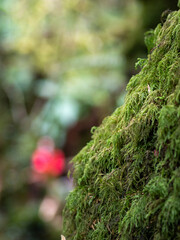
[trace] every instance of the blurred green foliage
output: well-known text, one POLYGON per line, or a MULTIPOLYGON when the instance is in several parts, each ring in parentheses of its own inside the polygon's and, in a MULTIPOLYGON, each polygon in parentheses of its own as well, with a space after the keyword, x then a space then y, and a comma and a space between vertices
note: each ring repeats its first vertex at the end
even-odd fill
MULTIPOLYGON (((0 239, 26 240, 46 238, 50 240, 58 237, 52 223, 47 225, 43 220, 39 218, 38 213, 39 206, 44 196, 49 193, 50 183, 42 186, 32 186, 30 179, 30 158, 38 139, 44 135, 51 136, 56 142, 57 146, 63 148, 66 144, 68 130, 86 117, 89 118, 93 108, 104 109, 97 112, 99 121, 107 114, 113 111, 115 107, 122 104, 125 94, 125 86, 129 78, 135 71, 133 67, 137 57, 143 57, 146 52, 143 41, 143 33, 158 23, 161 12, 168 8, 175 8, 177 1, 165 1, 110 0, 62 0, 0 0, 0 108, 1 112, 0 123, 0 202, 1 206, 0 213, 0 239), (38 191, 38 197, 34 194, 38 191)), ((66 152, 67 156, 71 154, 66 152)))

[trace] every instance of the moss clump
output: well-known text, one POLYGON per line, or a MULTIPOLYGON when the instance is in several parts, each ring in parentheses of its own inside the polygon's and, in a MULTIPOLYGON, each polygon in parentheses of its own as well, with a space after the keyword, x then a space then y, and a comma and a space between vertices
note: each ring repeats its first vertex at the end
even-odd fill
POLYGON ((76 185, 75 189, 69 194, 64 212, 64 234, 68 240, 116 240, 155 239, 159 240, 180 239, 180 79, 180 11, 176 11, 169 14, 163 26, 159 25, 155 30, 146 35, 146 42, 150 51, 147 59, 138 61, 142 68, 139 74, 132 77, 127 87, 128 94, 124 105, 116 110, 112 115, 104 120, 101 126, 93 130, 93 138, 87 145, 73 160, 75 165, 74 178, 76 185))

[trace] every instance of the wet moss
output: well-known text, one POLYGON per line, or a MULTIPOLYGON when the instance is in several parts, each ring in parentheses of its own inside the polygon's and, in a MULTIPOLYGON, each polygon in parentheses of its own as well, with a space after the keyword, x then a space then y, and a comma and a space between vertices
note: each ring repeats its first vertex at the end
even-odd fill
POLYGON ((64 211, 64 234, 68 240, 112 240, 119 239, 123 240, 148 239, 161 240, 180 239, 180 57, 180 10, 168 14, 165 24, 159 24, 155 30, 147 33, 145 39, 149 53, 147 59, 139 60, 137 64, 142 68, 138 74, 132 77, 127 87, 128 93, 124 105, 119 108, 110 116, 105 119, 100 127, 93 129, 92 139, 73 160, 75 167, 74 175, 75 189, 69 194, 64 211))

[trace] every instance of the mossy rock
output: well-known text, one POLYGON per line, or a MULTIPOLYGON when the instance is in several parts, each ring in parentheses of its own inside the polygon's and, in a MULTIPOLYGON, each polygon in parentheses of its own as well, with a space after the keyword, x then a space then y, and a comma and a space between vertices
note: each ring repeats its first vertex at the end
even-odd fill
POLYGON ((138 74, 132 77, 127 87, 128 93, 124 105, 119 108, 109 117, 104 120, 101 126, 93 130, 92 139, 73 160, 75 167, 74 173, 75 189, 69 194, 64 211, 64 234, 67 240, 146 240, 154 239, 159 240, 180 239, 180 57, 180 11, 176 11, 169 14, 163 26, 159 24, 154 31, 149 32, 146 36, 146 43, 150 51, 147 59, 140 59, 137 64, 142 68, 138 74))

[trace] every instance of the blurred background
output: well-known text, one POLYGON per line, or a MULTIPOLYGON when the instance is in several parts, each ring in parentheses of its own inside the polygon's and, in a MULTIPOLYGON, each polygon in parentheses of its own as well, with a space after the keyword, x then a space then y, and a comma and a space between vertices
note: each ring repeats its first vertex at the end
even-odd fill
POLYGON ((70 160, 91 138, 91 127, 99 125, 104 117, 110 114, 119 106, 123 104, 126 93, 125 88, 131 76, 140 70, 134 68, 137 57, 146 58, 147 51, 144 42, 144 32, 153 28, 160 22, 164 21, 160 14, 166 9, 177 10, 177 0, 54 0, 0 0, 0 240, 38 240, 42 239, 51 240, 60 239, 62 227, 62 211, 67 194, 73 187, 72 179, 67 177, 68 170, 73 169, 70 160))

